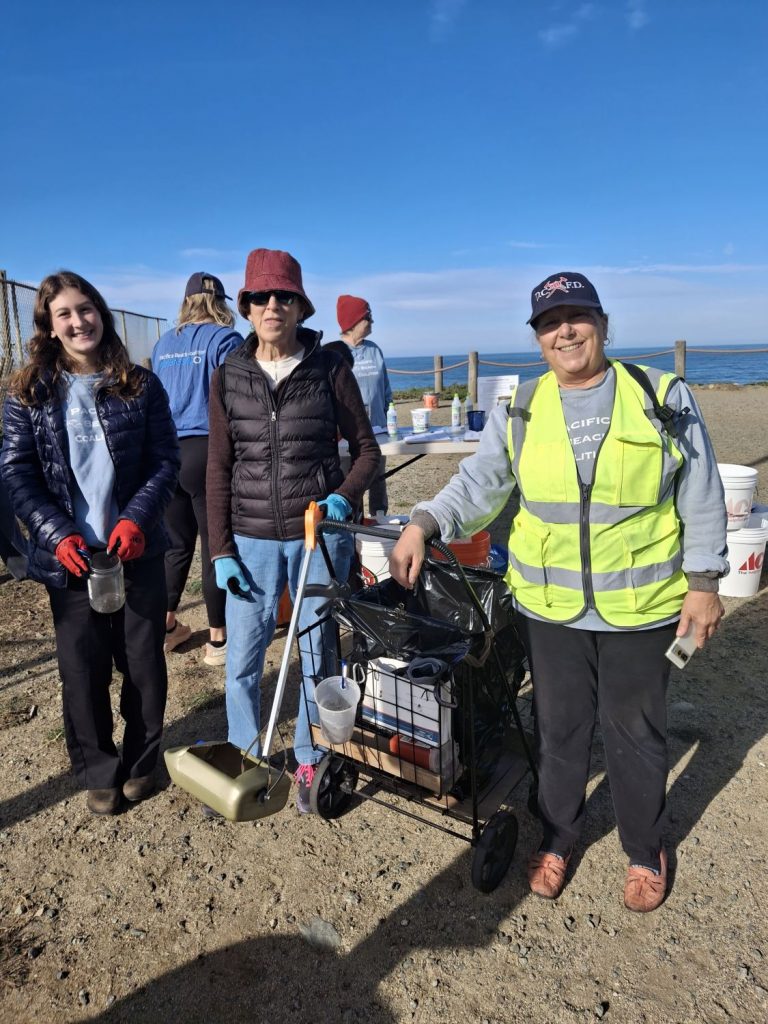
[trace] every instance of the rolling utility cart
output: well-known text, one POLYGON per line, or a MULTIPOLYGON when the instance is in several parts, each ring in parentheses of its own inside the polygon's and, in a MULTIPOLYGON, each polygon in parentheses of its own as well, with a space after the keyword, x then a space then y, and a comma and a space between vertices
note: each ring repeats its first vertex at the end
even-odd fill
MULTIPOLYGON (((336 581, 327 590, 329 601, 325 617, 295 636, 301 655, 322 650, 313 633, 331 620, 336 630, 337 648, 312 657, 315 700, 307 698, 314 745, 327 752, 318 765, 310 792, 311 810, 330 820, 348 809, 355 793, 473 844, 472 883, 483 893, 497 888, 511 863, 517 840, 517 819, 508 804, 530 769, 535 786, 535 767, 517 706, 517 694, 524 675, 524 653, 515 628, 509 592, 500 576, 488 570, 462 567, 449 547, 434 540, 413 592, 406 590, 390 578, 354 593, 345 581, 336 581)), ((389 528, 325 521, 317 525, 318 548, 324 550, 323 533, 339 529, 389 541, 398 533, 389 528)))

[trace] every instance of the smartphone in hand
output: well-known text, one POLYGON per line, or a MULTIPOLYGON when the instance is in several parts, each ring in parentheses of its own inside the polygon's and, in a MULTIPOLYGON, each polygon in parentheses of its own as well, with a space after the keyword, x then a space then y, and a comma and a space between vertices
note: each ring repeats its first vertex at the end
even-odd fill
POLYGON ((677 667, 681 669, 685 668, 690 659, 698 648, 696 636, 695 624, 692 622, 684 636, 675 637, 665 653, 665 656, 677 667))

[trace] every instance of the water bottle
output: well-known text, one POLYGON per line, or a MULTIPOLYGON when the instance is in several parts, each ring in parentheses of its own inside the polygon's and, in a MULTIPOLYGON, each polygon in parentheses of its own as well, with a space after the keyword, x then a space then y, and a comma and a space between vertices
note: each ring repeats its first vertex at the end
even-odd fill
POLYGON ((465 423, 469 428, 469 414, 473 411, 474 407, 469 393, 468 391, 464 404, 464 417, 465 423))
POLYGON ((457 429, 461 426, 461 403, 458 394, 455 393, 453 397, 451 412, 451 424, 452 428, 457 429))
POLYGON ((397 414, 395 406, 393 402, 391 402, 387 411, 387 431, 389 436, 393 437, 397 437, 398 435, 397 414))

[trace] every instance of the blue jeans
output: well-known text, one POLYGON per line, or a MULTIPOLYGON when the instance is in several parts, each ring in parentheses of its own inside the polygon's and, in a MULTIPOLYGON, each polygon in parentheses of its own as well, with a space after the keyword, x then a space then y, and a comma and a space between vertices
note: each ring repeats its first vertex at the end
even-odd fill
MULTIPOLYGON (((286 541, 255 539, 235 534, 237 554, 251 588, 249 599, 238 598, 228 592, 226 599, 227 651, 226 672, 226 703, 229 742, 243 750, 248 748, 260 731, 260 685, 267 648, 273 637, 279 600, 287 582, 291 598, 295 601, 297 584, 304 551, 304 539, 286 541)), ((301 642, 302 684, 294 742, 294 752, 298 763, 317 763, 324 753, 312 746, 306 696, 310 701, 313 721, 317 721, 313 694, 315 678, 324 659, 324 674, 332 674, 336 669, 335 635, 331 622, 325 627, 314 629, 301 642)), ((324 536, 337 580, 346 582, 349 572, 354 542, 351 534, 330 532, 324 536)), ((307 583, 328 583, 330 577, 319 546, 312 555, 307 583)), ((327 598, 306 598, 302 602, 298 629, 302 630, 317 621, 317 611, 327 598)), ((259 752, 259 745, 254 745, 253 752, 259 752)))

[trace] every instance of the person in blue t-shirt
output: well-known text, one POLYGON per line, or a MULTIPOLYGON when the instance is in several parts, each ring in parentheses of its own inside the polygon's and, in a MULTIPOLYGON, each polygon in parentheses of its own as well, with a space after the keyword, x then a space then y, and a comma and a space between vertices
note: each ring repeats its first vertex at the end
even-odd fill
POLYGON ((218 666, 226 663, 225 595, 217 586, 209 553, 205 482, 208 453, 208 410, 210 379, 213 372, 230 352, 244 342, 242 336, 232 328, 236 317, 229 307, 222 282, 211 274, 199 271, 189 278, 176 327, 159 338, 152 355, 152 366, 168 394, 181 448, 181 468, 177 489, 166 511, 166 525, 172 541, 165 560, 168 597, 165 651, 170 652, 191 637, 191 627, 177 620, 176 613, 187 579, 199 534, 201 543, 202 587, 210 634, 203 660, 208 665, 218 666))
MULTIPOLYGON (((393 398, 383 355, 379 347, 368 338, 372 331, 373 319, 369 303, 365 299, 349 295, 341 295, 337 301, 337 319, 342 332, 341 338, 349 348, 354 362, 353 372, 359 386, 370 421, 374 428, 386 428, 387 410, 393 398)), ((386 460, 382 455, 377 476, 371 484, 368 495, 370 516, 375 516, 377 511, 386 513, 389 508, 385 478, 386 460)))

